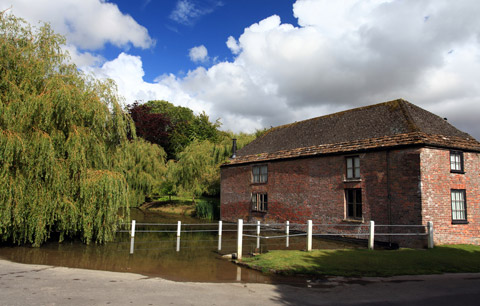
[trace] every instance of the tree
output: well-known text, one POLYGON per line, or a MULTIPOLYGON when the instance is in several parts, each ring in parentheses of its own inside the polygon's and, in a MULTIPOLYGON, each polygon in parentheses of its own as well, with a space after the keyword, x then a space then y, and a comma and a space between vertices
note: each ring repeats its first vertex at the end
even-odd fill
POLYGON ((214 123, 210 122, 209 117, 203 112, 196 116, 193 111, 186 107, 176 106, 169 102, 161 100, 155 100, 153 101, 149 101, 144 105, 150 108, 150 113, 161 114, 170 119, 171 127, 168 139, 168 145, 164 146, 169 159, 178 159, 180 153, 186 149, 188 145, 192 143, 195 140, 203 141, 204 140, 209 140, 212 142, 217 142, 221 134, 219 131, 220 123, 218 120, 214 123))
POLYGON ((136 131, 136 135, 150 142, 158 145, 162 147, 168 146, 168 141, 169 133, 171 130, 171 124, 169 119, 164 114, 158 113, 153 113, 151 107, 147 105, 139 105, 137 101, 132 105, 128 105, 127 108, 128 112, 135 123, 136 131))
POLYGON ((84 75, 70 62, 68 56, 61 50, 64 38, 54 33, 48 25, 34 28, 10 14, 3 11, 0 15, 0 235, 2 240, 17 243, 32 243, 35 247, 47 240, 53 232, 58 232, 62 241, 66 237, 78 237, 87 244, 92 241, 101 243, 113 239, 118 220, 128 216, 128 207, 152 189, 164 169, 162 149, 136 139, 135 128, 131 118, 119 107, 115 84, 111 81, 100 81, 84 75), (123 216, 118 214, 120 207, 125 207, 123 216), (130 142, 126 135, 132 136, 130 142))
POLYGON ((201 195, 218 196, 220 192, 220 165, 227 162, 232 153, 232 138, 237 138, 237 148, 239 149, 255 139, 255 136, 250 134, 233 134, 225 133, 219 139, 218 143, 214 143, 208 140, 198 141, 193 141, 184 151, 179 154, 178 162, 170 163, 167 171, 177 187, 177 191, 181 194, 187 194, 196 197, 201 195))

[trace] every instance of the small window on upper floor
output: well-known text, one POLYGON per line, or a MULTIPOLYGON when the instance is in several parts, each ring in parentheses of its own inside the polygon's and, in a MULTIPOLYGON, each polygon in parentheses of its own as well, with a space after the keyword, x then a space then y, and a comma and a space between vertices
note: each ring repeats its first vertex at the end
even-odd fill
POLYGON ((268 170, 266 165, 262 165, 260 166, 253 166, 252 169, 252 182, 255 183, 266 183, 268 178, 268 170))
POLYGON ((353 156, 349 157, 346 157, 346 179, 360 179, 360 160, 359 156, 353 156))
POLYGON ((464 173, 464 163, 463 152, 459 151, 450 151, 450 166, 451 172, 458 173, 464 173))

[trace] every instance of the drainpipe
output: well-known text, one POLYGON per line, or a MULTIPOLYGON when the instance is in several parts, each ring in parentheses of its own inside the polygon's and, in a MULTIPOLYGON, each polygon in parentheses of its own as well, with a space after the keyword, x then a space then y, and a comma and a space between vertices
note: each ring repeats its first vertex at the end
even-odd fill
MULTIPOLYGON (((390 150, 387 149, 386 154, 386 176, 387 192, 387 196, 388 216, 388 221, 389 225, 392 225, 392 220, 391 201, 390 180, 390 150)), ((392 241, 392 236, 389 235, 388 238, 390 247, 391 247, 392 241)), ((388 227, 389 234, 390 233, 392 232, 392 227, 388 227)))
POLYGON ((236 158, 236 153, 237 147, 236 143, 237 139, 233 138, 232 141, 232 154, 231 158, 236 158))

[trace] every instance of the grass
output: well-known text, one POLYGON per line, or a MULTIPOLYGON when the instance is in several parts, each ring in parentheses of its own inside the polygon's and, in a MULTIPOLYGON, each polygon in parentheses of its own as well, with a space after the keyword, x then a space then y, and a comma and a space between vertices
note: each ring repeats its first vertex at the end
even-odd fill
POLYGON ((351 276, 380 276, 413 275, 470 272, 480 272, 480 246, 466 245, 445 245, 426 250, 418 249, 378 250, 373 251, 357 249, 333 250, 315 250, 311 252, 299 251, 271 251, 267 253, 243 259, 243 263, 252 268, 267 272, 271 272, 290 275, 295 274, 322 275, 351 276))
POLYGON ((174 214, 195 216, 199 218, 215 220, 219 218, 219 198, 207 198, 203 197, 197 198, 193 201, 192 197, 171 196, 173 197, 165 196, 164 196, 154 198, 152 202, 146 203, 141 206, 142 209, 174 214))

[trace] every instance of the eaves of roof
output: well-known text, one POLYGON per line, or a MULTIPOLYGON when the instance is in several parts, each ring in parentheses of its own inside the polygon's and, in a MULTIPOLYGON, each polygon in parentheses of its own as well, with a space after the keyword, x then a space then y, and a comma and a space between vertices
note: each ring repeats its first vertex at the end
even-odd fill
POLYGON ((330 144, 326 144, 280 151, 269 153, 263 153, 241 156, 231 159, 226 163, 221 166, 224 167, 233 166, 242 164, 262 162, 309 157, 324 155, 350 153, 362 151, 369 151, 408 146, 430 146, 474 152, 480 152, 480 143, 474 139, 467 139, 462 137, 435 135, 431 135, 421 132, 411 132, 397 135, 357 140, 348 142, 330 144))

